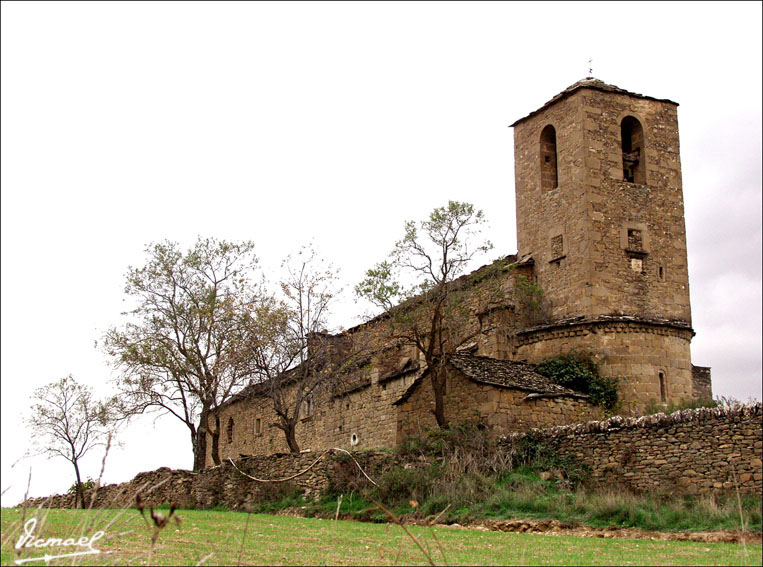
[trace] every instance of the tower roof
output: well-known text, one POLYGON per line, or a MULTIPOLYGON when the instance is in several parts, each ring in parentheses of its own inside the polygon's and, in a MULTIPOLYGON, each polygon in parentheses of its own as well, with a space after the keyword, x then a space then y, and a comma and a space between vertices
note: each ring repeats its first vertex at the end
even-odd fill
POLYGON ((513 127, 519 123, 539 113, 554 104, 570 96, 579 90, 586 88, 610 93, 625 94, 633 97, 663 102, 678 106, 678 103, 667 99, 660 99, 628 91, 602 81, 593 77, 586 77, 570 86, 552 98, 538 109, 512 123, 510 126, 513 127))

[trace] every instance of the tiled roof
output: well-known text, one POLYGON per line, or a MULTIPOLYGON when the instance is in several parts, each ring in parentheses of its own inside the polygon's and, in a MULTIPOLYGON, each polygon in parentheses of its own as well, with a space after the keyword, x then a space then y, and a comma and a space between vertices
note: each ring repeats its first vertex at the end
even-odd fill
MULTIPOLYGON (((488 357, 465 354, 455 354, 450 357, 448 364, 461 372, 472 381, 498 387, 517 389, 544 396, 567 396, 581 398, 589 398, 586 395, 556 384, 537 372, 534 365, 511 361, 500 360, 488 357)), ((426 376, 426 368, 421 373, 393 405, 400 405, 410 397, 426 376)))
POLYGON ((463 354, 457 354, 450 358, 450 365, 459 370, 473 381, 503 387, 519 389, 535 393, 575 396, 583 396, 583 394, 551 382, 548 378, 538 373, 533 365, 517 362, 493 359, 488 357, 463 354))
POLYGON ((593 77, 588 77, 573 84, 560 93, 555 96, 538 109, 512 123, 511 128, 519 123, 535 115, 559 101, 570 96, 579 90, 585 88, 606 92, 624 94, 635 97, 678 105, 679 104, 668 99, 660 99, 628 91, 619 87, 605 83, 602 81, 593 77))

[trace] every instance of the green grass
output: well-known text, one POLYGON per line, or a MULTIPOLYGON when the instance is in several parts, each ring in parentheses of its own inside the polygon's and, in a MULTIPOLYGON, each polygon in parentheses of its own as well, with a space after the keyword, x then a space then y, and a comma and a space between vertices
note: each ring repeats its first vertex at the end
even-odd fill
MULTIPOLYGON (((379 489, 369 489, 367 493, 399 515, 416 514, 421 517, 433 516, 450 507, 441 517, 443 521, 463 522, 478 518, 536 520, 556 520, 577 525, 600 527, 616 526, 658 531, 741 530, 739 505, 736 494, 680 496, 665 494, 634 494, 621 490, 604 490, 581 486, 570 488, 565 481, 543 480, 532 469, 520 469, 499 477, 466 472, 455 480, 443 480, 442 475, 428 466, 419 469, 405 470, 395 469, 381 477, 379 489), (417 511, 410 503, 412 499, 420 505, 417 511)), ((340 512, 344 517, 372 521, 386 521, 387 517, 360 493, 349 490, 344 493, 340 512)), ((741 497, 742 514, 746 529, 760 532, 763 524, 761 510, 763 504, 760 496, 748 495, 741 497)), ((305 515, 335 516, 338 493, 326 495, 316 502, 300 502, 299 506, 305 515)), ((265 512, 290 507, 291 500, 267 503, 265 512)))
MULTIPOLYGON (((151 550, 151 534, 136 509, 122 512, 115 510, 75 511, 71 510, 27 511, 27 516, 36 514, 46 519, 36 532, 41 538, 90 536, 99 528, 107 533, 95 547, 102 550, 101 555, 76 558, 73 564, 158 565, 237 564, 243 538, 244 545, 240 564, 253 565, 355 565, 428 564, 426 557, 399 526, 252 514, 247 521, 247 513, 224 511, 180 511, 182 526, 172 524, 160 533, 155 547, 151 550)), ((466 565, 474 564, 495 565, 523 564, 541 565, 761 565, 761 545, 753 545, 589 538, 434 528, 437 540, 427 527, 409 527, 437 564, 466 565)), ((42 555, 25 550, 18 554, 14 548, 21 525, 22 510, 2 509, 2 564, 12 564, 17 559, 42 555)), ((51 561, 51 565, 73 563, 70 558, 51 561)))

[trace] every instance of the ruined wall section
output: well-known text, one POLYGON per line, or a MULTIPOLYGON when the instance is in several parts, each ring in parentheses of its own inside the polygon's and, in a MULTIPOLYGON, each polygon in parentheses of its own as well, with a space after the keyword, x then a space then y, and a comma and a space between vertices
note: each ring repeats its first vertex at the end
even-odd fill
POLYGON ((694 398, 698 400, 705 400, 712 399, 711 368, 709 367, 696 366, 692 365, 692 374, 694 398))

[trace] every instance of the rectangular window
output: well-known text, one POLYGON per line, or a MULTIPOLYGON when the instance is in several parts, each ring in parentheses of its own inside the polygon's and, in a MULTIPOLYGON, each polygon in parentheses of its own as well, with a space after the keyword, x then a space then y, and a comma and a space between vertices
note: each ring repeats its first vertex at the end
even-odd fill
POLYGON ((255 423, 255 434, 259 435, 260 433, 261 435, 261 418, 256 418, 255 423))

